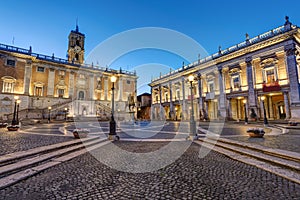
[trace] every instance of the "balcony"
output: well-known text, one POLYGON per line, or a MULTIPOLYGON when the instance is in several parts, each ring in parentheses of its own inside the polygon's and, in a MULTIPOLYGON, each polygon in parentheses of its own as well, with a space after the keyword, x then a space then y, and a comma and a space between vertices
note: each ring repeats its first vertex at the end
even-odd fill
POLYGON ((275 82, 267 83, 263 83, 263 92, 267 92, 280 91, 281 89, 280 85, 278 81, 273 81, 275 82))

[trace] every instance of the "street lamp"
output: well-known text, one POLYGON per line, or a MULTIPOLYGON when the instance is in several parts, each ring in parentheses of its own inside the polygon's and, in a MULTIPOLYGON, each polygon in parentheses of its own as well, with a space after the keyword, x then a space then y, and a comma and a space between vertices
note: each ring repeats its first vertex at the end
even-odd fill
POLYGON ((48 123, 50 123, 51 117, 51 115, 50 117, 52 107, 50 105, 48 108, 48 123))
POLYGON ((114 89, 114 84, 116 81, 117 77, 113 75, 112 77, 111 75, 112 89, 111 87, 112 93, 112 109, 111 114, 110 125, 110 129, 108 137, 109 140, 115 140, 116 138, 116 123, 114 119, 114 91, 115 87, 114 89))
POLYGON ((17 106, 16 117, 16 123, 18 126, 19 122, 19 113, 18 115, 19 111, 19 105, 21 102, 22 101, 18 99, 16 102, 17 102, 17 106))
POLYGON ((263 106, 264 122, 264 126, 268 126, 268 121, 266 115, 266 111, 264 102, 265 98, 265 96, 261 96, 261 98, 263 106))
POLYGON ((193 85, 194 77, 191 73, 191 75, 189 75, 188 79, 190 83, 191 95, 191 104, 190 121, 190 132, 189 137, 192 141, 196 135, 196 124, 194 118, 194 114, 193 97, 193 85))
POLYGON ((13 118, 11 124, 12 125, 17 125, 16 114, 17 105, 17 101, 19 98, 19 96, 14 96, 15 104, 14 105, 14 109, 13 118))
POLYGON ((244 105, 245 119, 245 124, 248 124, 247 109, 246 106, 247 101, 245 98, 243 101, 244 105))
POLYGON ((68 108, 64 108, 65 114, 65 122, 67 120, 67 116, 68 108))

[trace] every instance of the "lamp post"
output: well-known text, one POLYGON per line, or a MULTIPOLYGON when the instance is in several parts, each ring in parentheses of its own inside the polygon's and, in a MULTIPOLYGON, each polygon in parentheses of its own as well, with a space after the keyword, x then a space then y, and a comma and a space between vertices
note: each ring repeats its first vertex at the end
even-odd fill
POLYGON ((17 106, 16 117, 16 123, 18 126, 19 122, 19 113, 18 115, 19 111, 19 105, 21 102, 22 101, 18 99, 16 102, 17 102, 17 106))
POLYGON ((12 125, 17 125, 16 114, 17 104, 17 100, 20 98, 18 96, 14 96, 15 104, 14 105, 14 109, 13 118, 11 124, 12 125))
POLYGON ((189 137, 192 141, 196 135, 196 124, 194 118, 194 114, 193 97, 193 85, 194 77, 193 75, 189 75, 188 79, 190 83, 191 95, 191 104, 190 121, 190 132, 189 137))
POLYGON ((65 122, 67 120, 67 116, 68 108, 64 108, 65 114, 65 122))
POLYGON ((114 119, 114 91, 115 87, 114 89, 114 84, 116 81, 117 77, 113 75, 112 77, 111 75, 112 89, 111 87, 112 93, 112 107, 111 114, 110 125, 110 129, 108 137, 109 140, 115 140, 116 138, 116 123, 114 119))
POLYGON ((246 106, 247 100, 245 99, 243 100, 244 106, 245 120, 245 124, 248 124, 247 109, 246 106))
POLYGON ((261 96, 261 98, 263 106, 264 122, 264 126, 268 126, 268 121, 266 115, 266 111, 264 102, 265 98, 265 96, 261 96))
POLYGON ((50 123, 51 118, 51 114, 50 116, 52 107, 50 105, 48 108, 48 123, 50 123))

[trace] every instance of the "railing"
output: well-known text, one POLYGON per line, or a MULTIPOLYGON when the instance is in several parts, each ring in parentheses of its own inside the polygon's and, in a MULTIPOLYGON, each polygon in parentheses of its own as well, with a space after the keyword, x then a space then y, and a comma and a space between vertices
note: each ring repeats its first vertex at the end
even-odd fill
POLYGON ((132 72, 125 70, 120 69, 120 70, 111 69, 106 67, 102 67, 91 64, 83 64, 83 65, 71 62, 70 62, 66 59, 59 58, 54 56, 55 55, 51 56, 41 54, 33 53, 30 46, 30 49, 26 49, 8 45, 2 44, 0 42, 0 50, 19 53, 28 55, 36 58, 42 60, 53 62, 60 64, 66 64, 83 68, 92 68, 96 70, 104 71, 114 73, 120 73, 130 75, 136 75, 136 71, 132 72))
POLYGON ((292 24, 290 29, 285 27, 286 26, 281 26, 265 33, 259 35, 253 38, 247 40, 228 48, 223 50, 219 53, 219 52, 201 59, 190 64, 179 68, 166 74, 159 77, 153 79, 152 82, 179 72, 196 66, 205 63, 222 56, 228 54, 246 47, 265 40, 284 33, 294 29, 298 28, 297 26, 293 25, 292 24))
POLYGON ((278 81, 275 81, 271 83, 263 83, 263 92, 281 91, 279 90, 281 90, 281 87, 278 81))

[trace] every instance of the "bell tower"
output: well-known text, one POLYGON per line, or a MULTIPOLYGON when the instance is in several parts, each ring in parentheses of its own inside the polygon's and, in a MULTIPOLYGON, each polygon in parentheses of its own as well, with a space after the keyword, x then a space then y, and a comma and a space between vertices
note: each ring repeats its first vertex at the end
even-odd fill
POLYGON ((70 63, 83 64, 84 62, 84 47, 85 35, 79 32, 78 24, 76 22, 76 29, 71 31, 68 38, 69 39, 68 48, 68 60, 70 63))

